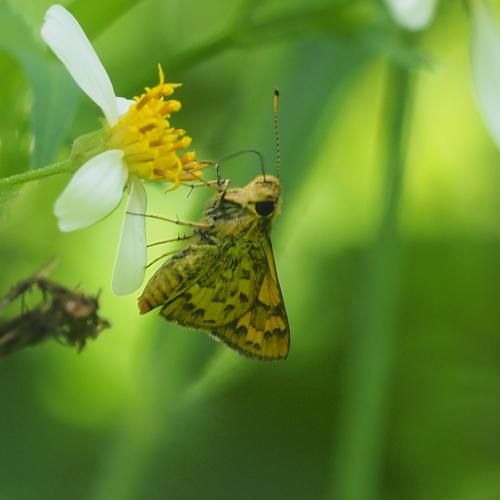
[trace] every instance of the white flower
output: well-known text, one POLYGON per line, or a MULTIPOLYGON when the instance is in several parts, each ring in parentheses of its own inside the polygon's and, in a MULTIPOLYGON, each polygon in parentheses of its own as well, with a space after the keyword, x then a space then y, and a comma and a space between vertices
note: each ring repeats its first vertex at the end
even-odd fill
POLYGON ((500 34, 489 5, 483 1, 471 2, 471 21, 472 25, 471 42, 471 55, 472 77, 479 109, 485 123, 496 145, 500 150, 500 34))
POLYGON ((394 20, 404 28, 411 31, 417 31, 425 29, 431 22, 434 16, 437 0, 385 0, 388 7, 394 20))
POLYGON ((177 185, 183 180, 200 176, 199 164, 194 161, 194 153, 186 153, 179 159, 177 151, 190 145, 191 139, 181 130, 172 128, 168 119, 171 113, 180 109, 180 102, 163 98, 172 94, 176 85, 164 83, 163 74, 160 67, 160 83, 152 88, 147 88, 145 93, 134 101, 116 97, 110 80, 101 62, 78 22, 66 9, 59 5, 54 5, 47 10, 41 32, 43 39, 65 66, 79 87, 101 108, 106 120, 107 140, 104 150, 94 156, 79 168, 55 203, 54 211, 61 231, 73 231, 94 224, 112 212, 119 204, 125 189, 129 190, 128 202, 113 274, 112 287, 115 294, 128 294, 138 288, 143 281, 146 259, 145 218, 128 214, 128 212, 144 213, 146 209, 146 194, 140 178, 150 180, 170 181, 177 185))

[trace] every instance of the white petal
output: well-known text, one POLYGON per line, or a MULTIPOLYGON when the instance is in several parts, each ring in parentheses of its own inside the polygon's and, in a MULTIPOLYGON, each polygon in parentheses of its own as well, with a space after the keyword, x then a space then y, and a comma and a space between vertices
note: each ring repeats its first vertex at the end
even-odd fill
POLYGON ((128 171, 123 161, 123 152, 119 150, 108 150, 92 158, 77 170, 64 190, 55 203, 54 212, 58 219, 58 224, 61 231, 71 231, 92 225, 110 213, 120 202, 128 175, 128 171))
POLYGON ((41 29, 41 35, 43 39, 65 66, 77 84, 101 109, 110 125, 114 125, 118 117, 115 94, 110 80, 101 62, 87 37, 75 18, 63 7, 59 5, 53 5, 47 10, 44 23, 41 29))
POLYGON ((116 97, 117 108, 118 112, 118 116, 121 116, 127 112, 131 105, 135 103, 135 101, 121 97, 116 97))
POLYGON ((500 35, 490 8, 485 2, 471 2, 472 27, 471 44, 471 53, 472 75, 479 109, 484 121, 498 148, 500 149, 500 35))
MULTIPOLYGON (((142 283, 144 278, 147 255, 146 248, 145 217, 143 217, 126 213, 122 228, 120 242, 112 278, 112 289, 115 294, 120 295, 124 295, 134 292, 142 283)), ((144 214, 146 210, 146 193, 141 181, 133 176, 130 181, 130 190, 127 208, 127 212, 144 214)))
POLYGON ((412 31, 416 31, 424 29, 430 24, 434 16, 437 0, 385 0, 395 21, 404 28, 412 31))

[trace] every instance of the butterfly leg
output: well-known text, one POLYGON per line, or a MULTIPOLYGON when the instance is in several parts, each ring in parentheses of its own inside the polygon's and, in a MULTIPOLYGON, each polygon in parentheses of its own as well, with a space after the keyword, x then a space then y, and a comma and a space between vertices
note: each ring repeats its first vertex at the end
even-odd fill
POLYGON ((197 222, 185 221, 178 219, 169 218, 150 214, 145 214, 126 211, 127 215, 132 215, 145 217, 170 222, 178 225, 182 225, 196 228, 201 229, 208 229, 212 227, 212 224, 203 223, 197 222))
POLYGON ((186 197, 189 197, 195 188, 204 187, 209 187, 214 189, 219 192, 223 192, 227 190, 230 184, 230 179, 225 179, 224 181, 216 180, 206 181, 202 180, 202 182, 195 184, 183 183, 183 185, 190 188, 190 190, 186 197))
POLYGON ((209 187, 217 189, 219 184, 217 180, 208 180, 210 181, 200 180, 202 181, 195 184, 191 183, 183 182, 182 185, 190 188, 191 191, 199 187, 209 187))
POLYGON ((151 266, 155 263, 167 256, 175 254, 183 250, 184 249, 178 249, 176 250, 170 251, 162 254, 158 257, 146 264, 145 269, 149 268, 151 266))
MULTIPOLYGON (((201 250, 209 248, 212 249, 214 245, 198 245, 194 244, 189 246, 164 253, 150 262, 145 266, 146 269, 150 267, 152 265, 165 257, 176 254, 182 252, 188 252, 194 250, 201 250)), ((174 240, 169 240, 172 241, 176 241, 174 240)), ((183 238, 186 239, 188 238, 183 238)))
MULTIPOLYGON (((173 242, 184 241, 190 239, 194 237, 194 235, 178 235, 178 237, 176 238, 169 239, 155 242, 147 245, 148 248, 154 246, 173 242)), ((163 254, 156 258, 145 266, 146 269, 159 260, 167 256, 178 252, 179 250, 178 248, 177 250, 171 251, 163 254)))
POLYGON ((147 245, 148 248, 154 246, 167 243, 174 242, 182 241, 190 239, 194 237, 194 235, 178 235, 178 237, 170 239, 158 241, 147 245))

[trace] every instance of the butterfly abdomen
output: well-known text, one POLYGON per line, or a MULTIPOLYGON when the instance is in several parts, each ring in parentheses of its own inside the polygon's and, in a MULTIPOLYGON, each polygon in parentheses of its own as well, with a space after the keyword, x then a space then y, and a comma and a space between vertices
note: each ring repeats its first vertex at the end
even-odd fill
POLYGON ((161 269, 162 272, 157 272, 151 279, 140 297, 139 296, 138 303, 139 309, 141 314, 146 313, 164 303, 172 292, 178 287, 181 282, 183 277, 175 267, 165 266, 167 269, 161 269))
POLYGON ((197 253, 189 254, 184 250, 164 263, 150 279, 138 301, 138 306, 141 314, 144 314, 159 306, 164 304, 178 289, 184 282, 191 271, 197 259, 197 253))

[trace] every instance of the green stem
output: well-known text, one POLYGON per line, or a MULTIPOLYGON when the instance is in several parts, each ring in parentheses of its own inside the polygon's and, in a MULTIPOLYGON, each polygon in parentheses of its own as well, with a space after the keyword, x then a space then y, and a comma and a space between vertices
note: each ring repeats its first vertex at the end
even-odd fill
POLYGON ((387 138, 385 186, 385 199, 380 227, 370 255, 364 293, 361 302, 359 331, 349 342, 342 386, 343 401, 335 438, 335 465, 330 498, 338 500, 373 500, 384 497, 380 493, 380 479, 386 433, 386 414, 388 397, 390 392, 393 352, 397 332, 396 319, 400 286, 399 277, 401 243, 398 228, 398 219, 404 171, 407 132, 405 128, 411 108, 412 96, 410 71, 389 62, 386 106, 384 110, 387 138))
POLYGON ((226 29, 200 44, 185 50, 170 58, 167 68, 169 72, 177 71, 190 67, 231 49, 261 46, 271 42, 281 43, 289 39, 296 40, 300 37, 319 32, 328 32, 341 36, 354 36, 361 33, 368 23, 365 17, 357 7, 356 2, 331 2, 324 6, 295 9, 274 15, 267 19, 252 21, 250 15, 254 4, 252 0, 243 3, 241 9, 226 29))
POLYGON ((65 160, 41 168, 32 170, 3 178, 0 178, 0 190, 4 188, 10 187, 15 185, 22 184, 47 177, 64 173, 70 173, 74 171, 74 167, 72 167, 69 160, 65 160))
POLYGON ((219 34, 206 41, 202 44, 188 49, 172 57, 171 58, 168 64, 168 70, 172 72, 187 68, 209 59, 217 55, 230 48, 233 41, 231 32, 227 31, 219 34))

